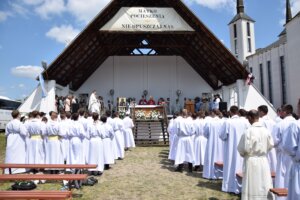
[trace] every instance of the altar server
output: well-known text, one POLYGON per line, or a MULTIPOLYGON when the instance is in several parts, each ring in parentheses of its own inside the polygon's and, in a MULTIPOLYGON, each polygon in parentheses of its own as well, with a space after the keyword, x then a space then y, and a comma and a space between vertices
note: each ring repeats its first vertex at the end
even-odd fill
POLYGON ((267 199, 268 192, 271 187, 272 189, 272 182, 271 173, 267 157, 268 152, 273 148, 274 143, 271 135, 267 129, 259 122, 259 115, 257 110, 251 110, 248 114, 248 118, 250 123, 252 124, 250 128, 245 131, 240 140, 238 146, 238 150, 241 156, 244 157, 244 162, 242 186, 242 200, 263 199, 267 199))
POLYGON ((173 125, 169 127, 171 128, 168 130, 174 132, 170 134, 174 135, 173 136, 172 143, 170 146, 170 149, 168 159, 173 160, 174 162, 175 158, 177 149, 178 140, 178 136, 177 134, 179 121, 183 119, 182 114, 183 113, 178 113, 174 115, 176 116, 175 119, 173 121, 173 125))
POLYGON ((92 117, 94 121, 93 123, 88 125, 87 135, 88 134, 90 139, 89 142, 88 163, 89 164, 96 164, 98 168, 93 169, 89 169, 90 172, 91 170, 93 175, 101 175, 104 169, 104 151, 102 139, 103 135, 102 136, 101 125, 102 122, 99 121, 99 114, 97 113, 93 113, 92 117))
POLYGON ((125 147, 124 138, 124 126, 123 121, 119 118, 119 114, 120 113, 116 112, 112 115, 114 115, 113 121, 113 127, 115 135, 116 142, 117 146, 117 154, 116 154, 119 160, 122 160, 124 157, 124 145, 125 147))
POLYGON ((70 118, 71 118, 71 113, 69 112, 65 112, 67 113, 62 113, 60 114, 61 122, 59 124, 59 131, 61 134, 61 138, 62 152, 64 161, 66 162, 69 155, 69 151, 70 145, 69 146, 70 140, 69 136, 70 126, 72 122, 70 118))
POLYGON ((126 114, 126 116, 123 120, 124 128, 124 135, 125 145, 125 149, 127 150, 132 147, 135 147, 135 143, 132 130, 134 128, 134 124, 132 119, 129 116, 129 114, 126 114))
POLYGON ((207 140, 204 136, 204 130, 205 122, 204 118, 205 116, 203 111, 200 111, 198 114, 198 118, 194 120, 195 131, 194 146, 195 158, 195 162, 196 170, 201 166, 205 165, 204 164, 204 161, 205 151, 207 140))
MULTIPOLYGON (((114 136, 112 140, 112 149, 114 156, 115 159, 118 159, 118 156, 117 151, 118 153, 117 146, 117 145, 115 133, 114 131, 114 136)), ((107 118, 107 124, 109 124, 114 130, 114 121, 111 117, 111 111, 107 110, 105 115, 107 118)))
POLYGON ((237 147, 239 142, 242 135, 248 127, 249 122, 246 122, 238 116, 239 110, 237 106, 230 106, 230 112, 231 118, 225 121, 222 131, 220 133, 220 139, 224 141, 224 147, 223 172, 222 191, 234 193, 238 194, 241 190, 241 186, 238 182, 236 177, 236 173, 241 172, 243 165, 243 158, 238 154, 237 147))
POLYGON ((102 123, 101 127, 100 128, 102 132, 102 137, 104 153, 104 169, 106 170, 110 168, 109 164, 114 164, 114 152, 112 146, 112 142, 114 137, 114 133, 113 129, 111 125, 107 123, 107 118, 104 114, 100 119, 102 123))
POLYGON ((177 133, 178 141, 175 158, 175 165, 179 165, 175 171, 182 172, 184 163, 188 163, 189 172, 192 172, 193 166, 195 162, 195 156, 194 152, 192 136, 194 135, 195 131, 192 121, 192 120, 187 119, 188 115, 187 116, 187 111, 185 108, 182 113, 183 114, 183 118, 177 121, 177 133))
POLYGON ((222 129, 224 121, 218 116, 219 111, 215 110, 213 110, 211 114, 211 116, 207 122, 204 128, 204 135, 207 139, 207 143, 205 153, 205 157, 203 171, 203 177, 209 179, 221 179, 222 177, 222 172, 219 171, 215 169, 215 167, 214 163, 217 162, 223 162, 223 142, 219 137, 220 132, 222 129))
MULTIPOLYGON (((260 120, 264 126, 266 128, 267 128, 271 135, 273 136, 274 128, 276 124, 275 124, 274 120, 271 119, 268 115, 268 107, 264 105, 258 107, 258 111, 260 116, 260 120)), ((270 166, 271 172, 275 172, 276 170, 277 161, 276 152, 275 148, 272 148, 268 154, 268 158, 270 166)))
POLYGON ((50 119, 47 124, 44 136, 46 138, 47 142, 45 148, 45 163, 48 164, 64 164, 63 153, 60 138, 61 137, 63 132, 60 132, 60 128, 59 123, 57 120, 57 113, 53 111, 51 114, 50 119))
POLYGON ((25 124, 28 134, 30 137, 28 146, 27 151, 27 160, 28 164, 44 164, 45 162, 45 154, 44 147, 43 134, 45 131, 45 125, 41 122, 40 118, 39 113, 38 111, 33 111, 32 114, 32 119, 25 124))
POLYGON ((300 121, 296 121, 298 122, 294 122, 289 126, 287 134, 285 136, 284 141, 282 146, 285 151, 292 159, 292 164, 290 169, 288 185, 288 200, 293 200, 300 199, 300 121))
MULTIPOLYGON (((88 163, 89 155, 88 156, 89 152, 89 143, 90 145, 89 138, 90 140, 89 135, 90 134, 85 134, 85 138, 83 138, 83 151, 85 159, 85 162, 88 163)), ((87 133, 88 125, 89 121, 85 118, 85 110, 82 108, 78 110, 79 115, 79 119, 78 120, 83 126, 85 132, 87 133)))
POLYGON ((85 159, 83 149, 83 141, 86 136, 86 133, 82 124, 78 121, 79 115, 78 113, 73 113, 72 116, 72 120, 73 120, 70 126, 70 130, 69 134, 70 138, 70 146, 68 164, 85 164, 85 159))
POLYGON ((288 130, 289 125, 297 120, 292 116, 293 111, 293 107, 290 105, 284 105, 281 110, 281 115, 284 119, 278 123, 275 127, 274 143, 276 148, 277 148, 277 163, 275 179, 275 187, 278 188, 286 188, 288 187, 289 175, 289 170, 291 166, 292 162, 292 160, 290 156, 289 156, 284 152, 282 147, 283 143, 283 139, 288 130))
MULTIPOLYGON (((26 145, 25 140, 27 133, 27 131, 25 127, 21 121, 20 123, 20 115, 19 111, 15 110, 11 113, 13 120, 9 122, 6 126, 6 128, 5 135, 7 139, 6 146, 5 163, 25 164, 26 160, 26 145)), ((25 169, 11 169, 12 174, 18 173, 22 173, 26 171, 25 169)), ((5 171, 6 175, 8 173, 8 169, 6 169, 5 171)))

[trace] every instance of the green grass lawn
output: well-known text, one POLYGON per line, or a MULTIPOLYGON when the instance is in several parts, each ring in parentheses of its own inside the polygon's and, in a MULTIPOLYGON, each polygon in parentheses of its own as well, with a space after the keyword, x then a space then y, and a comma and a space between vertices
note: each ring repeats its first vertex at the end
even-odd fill
MULTIPOLYGON (((98 178, 99 182, 98 184, 92 187, 86 186, 79 190, 74 189, 73 191, 75 199, 102 199, 106 200, 119 199, 140 199, 144 200, 151 199, 208 199, 212 200, 219 199, 238 199, 240 197, 221 192, 221 181, 211 181, 201 178, 202 174, 201 172, 190 174, 185 172, 181 173, 175 172, 173 167, 167 158, 168 156, 168 147, 160 146, 158 147, 138 147, 130 151, 126 152, 126 156, 124 160, 118 161, 110 170, 106 171, 102 176, 98 178)), ((60 182, 51 182, 53 183, 39 184, 37 190, 58 190, 62 187, 60 182)), ((4 134, 0 134, 0 160, 3 164, 5 153, 5 138, 4 134)), ((0 183, 0 190, 9 190, 12 183, 0 183)))

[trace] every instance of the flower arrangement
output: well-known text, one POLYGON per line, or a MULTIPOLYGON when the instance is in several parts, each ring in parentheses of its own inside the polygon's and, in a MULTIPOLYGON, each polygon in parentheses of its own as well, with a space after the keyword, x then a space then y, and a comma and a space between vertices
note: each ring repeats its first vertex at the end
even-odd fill
POLYGON ((146 117, 145 112, 140 110, 139 110, 135 112, 136 119, 145 119, 146 117))
POLYGON ((155 110, 154 110, 150 112, 150 119, 156 120, 159 119, 160 115, 161 116, 160 114, 161 113, 155 110))

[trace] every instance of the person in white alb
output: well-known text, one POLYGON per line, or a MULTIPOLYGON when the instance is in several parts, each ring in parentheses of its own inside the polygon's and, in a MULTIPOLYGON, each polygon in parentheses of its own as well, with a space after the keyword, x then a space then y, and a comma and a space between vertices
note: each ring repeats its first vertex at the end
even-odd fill
POLYGON ((275 180, 275 188, 286 188, 288 187, 289 177, 289 170, 292 164, 292 160, 290 156, 284 152, 283 148, 282 147, 283 143, 283 139, 288 130, 289 125, 297 120, 292 116, 293 111, 293 107, 290 105, 283 105, 281 109, 281 115, 284 119, 277 124, 276 125, 274 129, 274 133, 273 137, 275 146, 277 153, 277 162, 275 180))
POLYGON ((182 112, 182 119, 178 120, 177 127, 177 131, 176 131, 178 139, 175 158, 175 167, 177 164, 177 167, 175 171, 180 172, 182 172, 184 164, 184 163, 188 163, 188 171, 191 173, 193 169, 193 165, 195 162, 195 157, 192 138, 195 133, 195 131, 192 120, 188 119, 187 111, 185 108, 182 112))
MULTIPOLYGON (((265 128, 267 128, 271 135, 273 136, 274 128, 276 124, 275 124, 274 120, 271 119, 268 115, 268 107, 264 105, 258 107, 258 111, 260 116, 260 119, 265 128)), ((268 154, 268 158, 270 166, 271 172, 275 172, 276 171, 277 161, 276 152, 275 148, 272 148, 268 154)))
POLYGON ((69 158, 67 162, 69 164, 85 164, 85 157, 83 149, 83 141, 86 136, 86 133, 82 124, 78 121, 79 115, 78 113, 73 113, 72 116, 72 120, 73 120, 70 126, 69 137, 70 137, 70 141, 69 158))
POLYGON ((289 200, 293 200, 300 199, 300 121, 294 121, 289 127, 287 133, 284 137, 283 144, 282 146, 286 154, 291 157, 292 161, 292 163, 289 174, 288 191, 288 195, 287 199, 289 200))
POLYGON ((50 120, 48 121, 44 135, 47 141, 45 148, 45 163, 48 164, 64 164, 64 161, 62 147, 60 139, 62 135, 63 132, 60 132, 60 128, 59 123, 57 120, 57 113, 53 111, 54 112, 51 112, 50 120))
POLYGON ((133 120, 129 117, 129 114, 126 114, 126 116, 123 120, 124 128, 124 134, 125 146, 125 150, 128 150, 129 148, 133 148, 135 147, 135 143, 132 130, 134 126, 133 120))
POLYGON ((115 159, 112 143, 114 137, 114 133, 113 129, 111 125, 107 123, 107 118, 104 114, 100 119, 102 123, 102 124, 100 127, 102 134, 103 147, 104 151, 104 169, 106 170, 110 169, 110 166, 108 165, 114 164, 114 157, 115 159))
POLYGON ((89 103, 88 108, 89 112, 94 113, 94 112, 100 114, 100 105, 98 99, 97 100, 96 90, 94 90, 91 94, 89 99, 89 103))
POLYGON ((70 142, 69 134, 70 128, 71 122, 72 124, 71 117, 71 113, 69 112, 65 112, 67 113, 61 113, 60 116, 61 120, 59 124, 59 130, 61 134, 61 140, 62 150, 63 158, 64 162, 66 162, 68 158, 69 154, 70 142))
POLYGON ((242 184, 242 200, 247 200, 258 199, 262 200, 267 199, 269 189, 272 188, 272 181, 270 168, 267 156, 268 152, 272 149, 274 145, 272 137, 268 130, 259 122, 259 114, 257 110, 252 110, 248 112, 247 116, 251 125, 251 127, 247 129, 240 139, 238 146, 238 150, 240 154, 244 159, 243 175, 242 184))
POLYGON ((116 112, 112 115, 114 115, 113 121, 113 127, 115 135, 116 142, 117 146, 117 156, 119 160, 122 160, 124 157, 124 145, 125 147, 124 138, 124 126, 123 121, 119 118, 119 114, 120 113, 116 112))
MULTIPOLYGON (((5 162, 6 163, 25 164, 26 160, 26 146, 25 139, 27 134, 27 130, 23 124, 20 120, 20 115, 19 111, 15 110, 11 113, 13 119, 6 126, 5 134, 7 139, 6 145, 5 162)), ((26 171, 25 169, 11 169, 11 173, 13 174, 18 173, 22 173, 26 171)), ((6 168, 5 172, 6 174, 10 172, 6 168)))
POLYGON ((27 160, 28 164, 44 164, 45 162, 45 153, 44 148, 43 135, 45 127, 41 121, 39 117, 39 112, 37 111, 33 111, 32 114, 32 119, 25 124, 29 137, 30 137, 28 146, 27 151, 27 155, 28 159, 27 160))
POLYGON ((195 130, 194 146, 195 158, 195 170, 197 171, 200 167, 204 165, 204 159, 206 146, 207 140, 204 136, 204 131, 205 121, 204 119, 205 115, 203 111, 199 111, 198 116, 198 117, 195 121, 195 130))
POLYGON ((230 106, 230 112, 231 118, 225 121, 223 128, 220 133, 219 138, 224 142, 223 175, 222 187, 222 191, 234 193, 239 194, 241 190, 241 186, 238 181, 236 177, 236 173, 242 172, 243 164, 243 158, 238 154, 237 147, 239 142, 242 135, 248 127, 248 121, 247 123, 238 116, 239 110, 237 106, 230 106))
POLYGON ((102 122, 99 121, 99 114, 97 113, 93 113, 92 115, 93 121, 94 119, 93 123, 88 125, 87 131, 87 135, 89 135, 89 143, 88 159, 88 164, 96 164, 98 168, 93 169, 89 169, 90 172, 91 170, 93 175, 101 175, 104 169, 104 151, 102 139, 102 134, 101 127, 102 122))

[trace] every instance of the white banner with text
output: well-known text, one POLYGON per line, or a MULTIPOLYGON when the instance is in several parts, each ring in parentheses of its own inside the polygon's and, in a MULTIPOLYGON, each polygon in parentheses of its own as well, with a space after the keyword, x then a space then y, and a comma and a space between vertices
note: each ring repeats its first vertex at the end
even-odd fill
POLYGON ((99 30, 104 31, 116 31, 133 32, 137 31, 146 32, 152 32, 175 31, 194 31, 183 19, 173 8, 161 8, 139 7, 122 7, 114 17, 105 25, 99 30))

